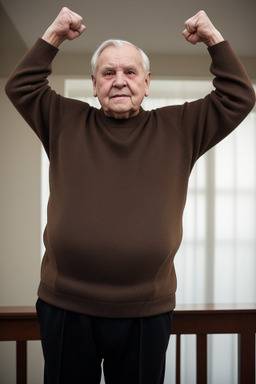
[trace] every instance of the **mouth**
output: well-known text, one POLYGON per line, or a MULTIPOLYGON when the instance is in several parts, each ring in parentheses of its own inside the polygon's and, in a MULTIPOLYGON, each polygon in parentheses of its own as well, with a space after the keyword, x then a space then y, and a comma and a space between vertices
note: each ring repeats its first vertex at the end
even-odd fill
POLYGON ((117 94, 110 97, 111 98, 117 99, 120 98, 128 98, 131 96, 124 94, 117 94))

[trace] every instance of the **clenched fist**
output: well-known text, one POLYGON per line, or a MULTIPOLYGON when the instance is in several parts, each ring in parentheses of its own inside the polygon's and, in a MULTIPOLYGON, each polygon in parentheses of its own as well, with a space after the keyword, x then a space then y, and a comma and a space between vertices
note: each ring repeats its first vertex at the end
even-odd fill
POLYGON ((85 25, 82 24, 83 20, 81 16, 67 8, 68 7, 64 7, 51 25, 44 34, 42 38, 49 43, 57 47, 65 40, 72 40, 78 37, 83 33, 86 28, 85 25))
POLYGON ((216 44, 224 40, 222 36, 218 30, 214 26, 204 11, 199 11, 198 13, 185 22, 186 29, 182 32, 187 41, 193 44, 200 42, 205 43, 208 47, 216 44))

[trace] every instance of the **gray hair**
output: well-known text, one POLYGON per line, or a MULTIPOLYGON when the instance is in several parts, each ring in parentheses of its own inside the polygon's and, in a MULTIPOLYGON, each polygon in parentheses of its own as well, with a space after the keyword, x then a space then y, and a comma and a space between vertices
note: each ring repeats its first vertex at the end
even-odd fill
POLYGON ((103 50, 110 46, 120 47, 124 45, 122 44, 127 44, 133 47, 138 50, 141 56, 143 69, 144 69, 145 73, 148 73, 150 70, 150 62, 148 57, 143 51, 143 50, 133 44, 129 42, 124 40, 114 39, 110 39, 105 41, 97 48, 92 57, 91 62, 92 73, 96 76, 97 65, 99 57, 103 50))

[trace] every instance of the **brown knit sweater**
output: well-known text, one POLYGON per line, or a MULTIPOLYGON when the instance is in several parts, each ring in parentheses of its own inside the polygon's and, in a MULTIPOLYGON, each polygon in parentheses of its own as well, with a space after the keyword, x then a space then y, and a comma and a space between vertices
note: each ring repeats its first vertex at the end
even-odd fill
POLYGON ((255 96, 251 83, 241 63, 226 41, 208 48, 212 59, 211 71, 214 75, 214 91, 203 99, 179 106, 170 106, 150 111, 141 110, 137 116, 126 120, 117 120, 105 116, 104 112, 79 101, 65 98, 55 93, 49 86, 47 77, 51 72, 51 63, 58 50, 40 38, 17 66, 7 82, 6 91, 14 105, 39 137, 49 157, 50 163, 50 196, 48 208, 48 218, 44 239, 46 249, 42 265, 40 286, 38 292, 40 298, 53 305, 76 312, 107 317, 143 317, 167 312, 175 307, 176 278, 173 260, 182 239, 182 217, 186 199, 188 180, 193 166, 199 157, 230 133, 246 116, 254 106, 255 96))

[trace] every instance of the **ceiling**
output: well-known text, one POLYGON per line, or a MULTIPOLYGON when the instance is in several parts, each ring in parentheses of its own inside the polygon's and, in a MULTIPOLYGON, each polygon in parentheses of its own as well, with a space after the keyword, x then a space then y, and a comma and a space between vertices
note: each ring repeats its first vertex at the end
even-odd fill
MULTIPOLYGON (((205 10, 216 27, 223 35, 225 39, 229 40, 237 53, 242 56, 256 56, 255 30, 256 18, 256 0, 181 0, 177 1, 165 0, 131 0, 127 1, 115 0, 102 1, 92 0, 68 0, 64 2, 59 0, 2 0, 1 17, 7 18, 24 44, 28 48, 33 44, 36 38, 42 36, 45 30, 52 22, 64 4, 81 15, 87 28, 86 32, 78 39, 71 42, 65 42, 61 48, 63 52, 90 53, 105 39, 114 37, 128 40, 138 45, 148 53, 160 54, 202 54, 205 50, 204 45, 193 46, 186 42, 181 33, 184 27, 184 21, 201 9, 205 10)), ((10 33, 6 32, 7 38, 10 33)), ((3 43, 3 36, 0 37, 3 43)))

